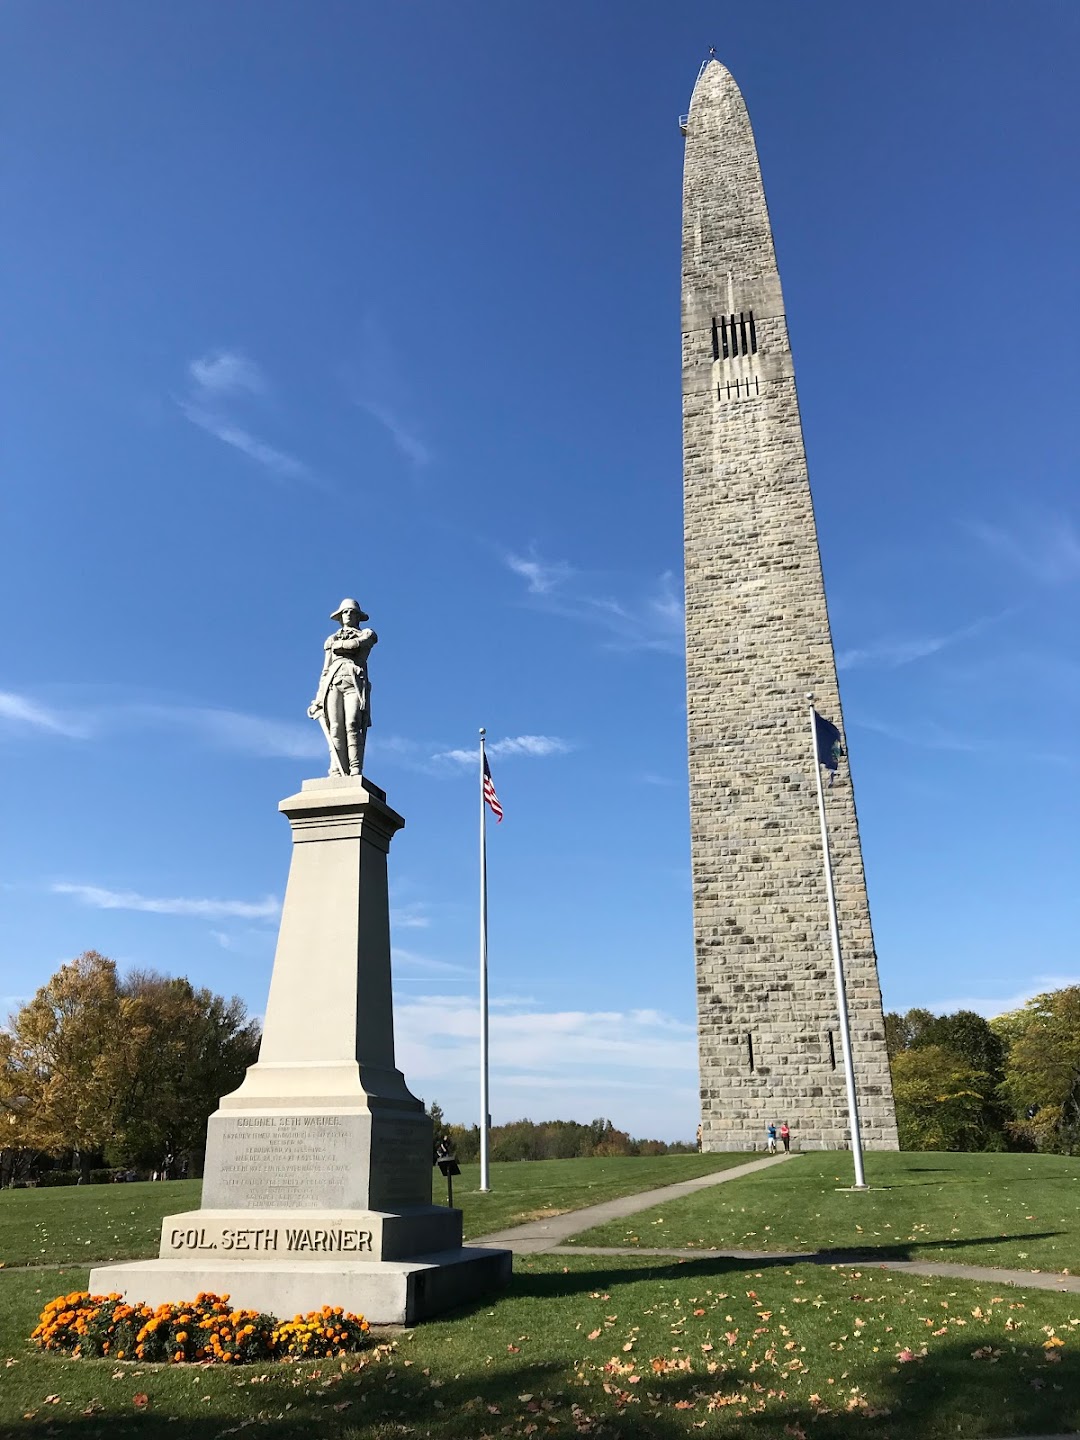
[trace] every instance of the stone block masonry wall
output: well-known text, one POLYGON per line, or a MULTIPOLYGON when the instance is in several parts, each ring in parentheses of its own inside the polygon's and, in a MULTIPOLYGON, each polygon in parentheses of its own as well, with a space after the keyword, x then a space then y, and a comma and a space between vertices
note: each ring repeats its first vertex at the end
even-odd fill
MULTIPOLYGON (((709 1151, 762 1146, 769 1121, 789 1121, 797 1147, 846 1147, 849 1135, 806 692, 814 691, 820 711, 844 730, 783 300, 754 140, 744 102, 730 74, 715 61, 704 68, 695 89, 688 122, 684 181, 683 350, 686 604, 690 791, 703 1143, 709 1151)), ((897 1139, 875 956, 852 787, 845 760, 826 796, 864 1145, 895 1150, 897 1139)))

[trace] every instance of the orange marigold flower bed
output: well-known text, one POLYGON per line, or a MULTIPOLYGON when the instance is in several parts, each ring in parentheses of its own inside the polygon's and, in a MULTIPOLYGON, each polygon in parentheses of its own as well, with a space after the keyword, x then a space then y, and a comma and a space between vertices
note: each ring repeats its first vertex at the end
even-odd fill
POLYGON ((343 1355, 361 1347, 369 1330, 369 1323, 362 1317, 331 1306, 284 1322, 271 1315, 230 1307, 229 1297, 202 1292, 193 1302, 167 1303, 154 1308, 144 1303, 129 1303, 117 1294, 96 1297, 86 1292, 74 1292, 49 1302, 30 1338, 43 1349, 68 1352, 75 1356, 173 1363, 240 1363, 290 1358, 318 1358, 343 1355))

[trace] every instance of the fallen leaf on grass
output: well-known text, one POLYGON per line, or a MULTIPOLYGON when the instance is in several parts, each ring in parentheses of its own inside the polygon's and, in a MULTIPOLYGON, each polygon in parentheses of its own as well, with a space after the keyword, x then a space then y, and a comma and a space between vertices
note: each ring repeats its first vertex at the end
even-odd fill
POLYGON ((132 1403, 135 1408, 145 1408, 149 1403, 149 1396, 143 1392, 138 1392, 132 1396, 132 1403))
POLYGON ((597 1328, 588 1334, 587 1339, 591 1341, 598 1339, 602 1332, 600 1328, 597 1328))

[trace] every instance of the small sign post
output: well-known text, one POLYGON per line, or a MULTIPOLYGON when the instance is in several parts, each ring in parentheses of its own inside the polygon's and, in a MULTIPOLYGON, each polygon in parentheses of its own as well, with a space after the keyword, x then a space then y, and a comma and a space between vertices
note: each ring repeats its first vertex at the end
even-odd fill
POLYGON ((444 1141, 438 1145, 435 1155, 435 1162, 447 1182, 447 1204, 449 1208, 453 1208, 453 1177, 461 1174, 460 1167, 454 1154, 448 1142, 444 1141))

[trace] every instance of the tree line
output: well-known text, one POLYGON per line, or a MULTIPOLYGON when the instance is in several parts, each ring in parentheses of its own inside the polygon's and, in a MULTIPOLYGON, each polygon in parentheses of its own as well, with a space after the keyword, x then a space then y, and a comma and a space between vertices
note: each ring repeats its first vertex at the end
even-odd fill
POLYGON ((1080 986, 1070 986, 1033 997, 1024 1007, 989 1020, 969 1010, 938 1016, 923 1008, 885 1015, 885 1022, 901 1150, 1015 1150, 1080 1155, 1080 986))
POLYGON ((103 1178, 106 1170, 162 1171, 169 1156, 173 1173, 200 1173, 207 1118, 217 1107, 219 1098, 237 1087, 258 1052, 260 1030, 240 999, 225 999, 186 980, 137 969, 121 977, 113 960, 89 950, 61 968, 12 1016, 0 1036, 0 1184, 29 1178, 54 1179, 70 1170, 83 1179, 103 1178))
MULTIPOLYGON (((649 1156, 694 1152, 695 1144, 633 1138, 605 1117, 586 1123, 558 1120, 539 1122, 524 1119, 490 1128, 489 1155, 492 1162, 619 1156, 649 1156)), ((448 1136, 454 1155, 461 1163, 476 1163, 480 1152, 480 1127, 447 1123, 440 1104, 434 1103, 426 1108, 432 1119, 436 1140, 448 1136)))

